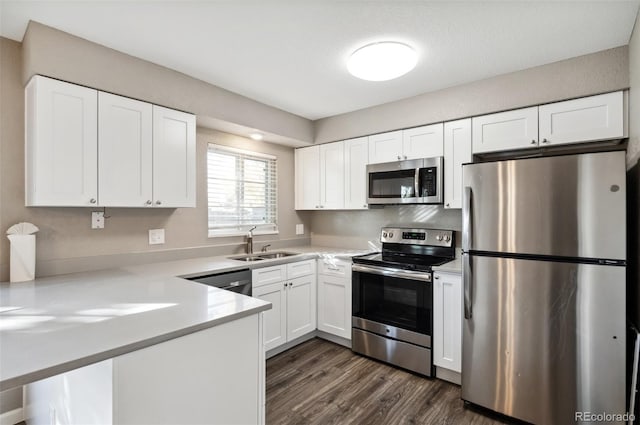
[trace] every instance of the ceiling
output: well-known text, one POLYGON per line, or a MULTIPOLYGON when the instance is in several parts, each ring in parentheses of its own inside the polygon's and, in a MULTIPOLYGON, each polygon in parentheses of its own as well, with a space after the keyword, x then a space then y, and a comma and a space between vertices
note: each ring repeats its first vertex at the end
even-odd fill
POLYGON ((122 1, 58 1, 0 0, 0 35, 21 42, 29 19, 34 20, 112 48, 176 70, 264 103, 313 120, 384 103, 464 83, 606 49, 628 44, 636 17, 640 0, 626 1, 466 1, 348 1, 344 0, 260 1, 237 0, 221 1, 122 1), (412 45, 419 52, 419 62, 414 70, 399 79, 385 82, 360 81, 347 73, 345 61, 350 53, 362 45, 381 40, 398 40, 412 45))

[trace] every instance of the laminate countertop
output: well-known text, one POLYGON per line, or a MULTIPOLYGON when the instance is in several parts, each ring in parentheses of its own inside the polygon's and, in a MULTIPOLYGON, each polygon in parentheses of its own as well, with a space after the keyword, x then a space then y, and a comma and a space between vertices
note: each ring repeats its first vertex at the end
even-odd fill
POLYGON ((263 267, 325 256, 347 258, 365 251, 306 246, 279 250, 298 253, 292 257, 248 263, 230 259, 226 256, 197 258, 40 278, 30 282, 0 283, 0 391, 26 384, 250 315, 270 309, 272 304, 261 300, 208 286, 181 278, 211 273, 263 267))

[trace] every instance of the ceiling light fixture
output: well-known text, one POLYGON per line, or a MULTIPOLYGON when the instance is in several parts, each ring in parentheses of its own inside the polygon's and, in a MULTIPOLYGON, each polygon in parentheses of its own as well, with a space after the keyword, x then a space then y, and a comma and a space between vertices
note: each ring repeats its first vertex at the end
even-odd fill
POLYGON ((384 41, 366 45, 356 50, 349 58, 347 64, 348 71, 355 77, 369 81, 387 81, 401 76, 407 73, 413 69, 417 62, 417 54, 413 48, 406 44, 398 42, 384 41))
POLYGON ((257 141, 263 140, 263 135, 259 133, 255 132, 250 134, 250 138, 257 141))

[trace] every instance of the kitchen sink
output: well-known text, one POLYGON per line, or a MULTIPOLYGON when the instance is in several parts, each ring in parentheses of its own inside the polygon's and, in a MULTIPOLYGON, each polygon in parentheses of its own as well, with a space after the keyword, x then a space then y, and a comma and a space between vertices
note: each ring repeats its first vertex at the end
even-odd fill
POLYGON ((238 256, 228 257, 230 259, 249 262, 264 260, 265 258, 251 254, 247 254, 249 255, 242 255, 238 256))
POLYGON ((271 253, 250 254, 227 257, 230 259, 249 262, 264 260, 269 259, 277 259, 297 255, 297 253, 285 252, 269 252, 271 253))
POLYGON ((274 259, 292 256, 297 254, 298 253, 284 252, 274 252, 270 253, 262 253, 258 256, 264 259, 274 259))

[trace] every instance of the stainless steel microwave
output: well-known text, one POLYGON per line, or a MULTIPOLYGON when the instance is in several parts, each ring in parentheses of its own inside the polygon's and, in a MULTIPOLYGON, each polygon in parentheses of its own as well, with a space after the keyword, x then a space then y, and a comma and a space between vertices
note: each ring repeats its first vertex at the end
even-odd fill
POLYGON ((443 204, 443 156, 442 157, 428 158, 367 165, 368 199, 368 204, 372 205, 381 204, 443 204))

